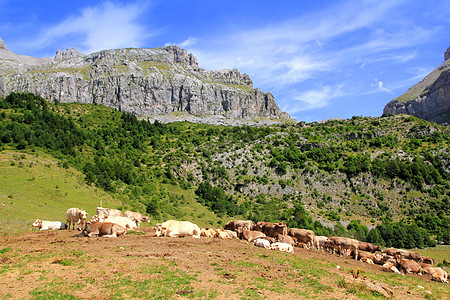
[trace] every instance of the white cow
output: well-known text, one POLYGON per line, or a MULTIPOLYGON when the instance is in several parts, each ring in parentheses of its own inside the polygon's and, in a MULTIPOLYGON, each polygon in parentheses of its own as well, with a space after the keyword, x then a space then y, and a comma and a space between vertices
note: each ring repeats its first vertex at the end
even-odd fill
POLYGON ((271 244, 271 249, 276 250, 280 250, 278 251, 293 253, 293 246, 289 244, 281 242, 278 242, 271 244))
POLYGON ((327 240, 328 242, 328 237, 324 236, 314 236, 313 240, 314 244, 315 247, 319 250, 324 250, 324 246, 326 242, 327 240))
POLYGON ((267 249, 271 249, 271 245, 270 241, 266 240, 268 239, 259 238, 255 240, 254 243, 255 246, 262 247, 267 249))
POLYGON ((34 223, 32 225, 33 227, 37 227, 41 230, 53 230, 66 229, 66 224, 63 223, 58 221, 45 221, 38 219, 36 219, 34 223))
MULTIPOLYGON (((80 225, 85 225, 87 215, 86 211, 82 210, 78 208, 69 208, 66 212, 66 218, 69 230, 72 224, 72 229, 75 229, 75 224, 80 225)), ((83 228, 79 228, 84 226, 81 226, 77 229, 85 229, 83 228)))
POLYGON ((168 220, 167 222, 161 223, 156 224, 156 231, 155 235, 158 237, 162 236, 175 237, 193 236, 195 238, 200 238, 201 233, 200 229, 197 225, 192 223, 188 221, 184 221, 168 220))
POLYGON ((126 211, 125 213, 125 217, 127 217, 132 220, 136 222, 138 228, 140 227, 140 223, 143 222, 151 223, 148 216, 145 216, 138 212, 126 211))

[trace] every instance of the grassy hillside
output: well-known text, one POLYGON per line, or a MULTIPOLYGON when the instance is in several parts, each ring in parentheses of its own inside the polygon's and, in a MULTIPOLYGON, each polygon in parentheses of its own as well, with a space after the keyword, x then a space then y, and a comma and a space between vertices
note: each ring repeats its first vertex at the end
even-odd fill
MULTIPOLYGON (((47 153, 59 167, 59 181, 68 172, 79 172, 78 181, 90 188, 98 187, 117 202, 116 207, 146 212, 156 221, 171 217, 197 221, 201 225, 219 225, 231 218, 245 218, 255 221, 284 221, 291 227, 312 228, 319 234, 338 234, 400 247, 421 247, 432 244, 429 237, 445 243, 450 243, 449 152, 450 132, 449 128, 407 116, 389 116, 378 118, 354 117, 348 120, 294 125, 251 127, 247 126, 233 127, 206 125, 183 122, 165 124, 140 121, 135 117, 97 105, 67 104, 52 104, 30 94, 13 94, 0 101, 0 153, 47 153)), ((23 176, 18 179, 18 185, 24 188, 31 178, 23 176)), ((47 187, 50 196, 58 192, 56 185, 47 187)), ((70 197, 71 187, 61 193, 70 197)), ((5 191, 6 198, 14 192, 5 191)), ((94 199, 93 208, 100 201, 94 199)), ((6 167, 16 169, 18 165, 6 167)))
MULTIPOLYGON (((122 203, 119 199, 99 188, 86 184, 82 173, 71 167, 65 167, 55 158, 41 151, 33 151, 29 153, 22 151, 3 150, 0 154, 0 216, 0 231, 30 230, 32 224, 36 218, 47 220, 60 221, 65 222, 65 213, 68 208, 75 207, 85 209, 90 217, 96 213, 96 207, 102 203, 103 207, 116 208, 124 211, 131 206, 122 203)), ((222 221, 205 207, 196 202, 192 190, 187 191, 171 185, 162 188, 167 191, 169 202, 175 204, 177 209, 167 205, 167 210, 161 217, 151 219, 151 225, 154 226, 155 222, 167 218, 186 218, 194 221, 201 226, 210 226, 222 221)))

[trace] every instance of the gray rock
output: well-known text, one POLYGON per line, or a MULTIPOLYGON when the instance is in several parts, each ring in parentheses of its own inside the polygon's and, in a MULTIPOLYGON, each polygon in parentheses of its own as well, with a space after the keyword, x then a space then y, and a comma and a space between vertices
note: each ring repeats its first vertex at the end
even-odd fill
POLYGON ((448 61, 446 60, 450 59, 450 47, 445 51, 444 56, 444 61, 448 61))
POLYGON ((0 36, 0 49, 8 50, 6 45, 2 38, 0 36))
POLYGON ((450 54, 449 48, 444 54, 446 61, 421 81, 412 87, 404 94, 389 102, 385 107, 382 114, 408 114, 419 118, 444 124, 450 124, 450 61, 448 61, 450 54))
MULTIPOLYGON (((74 48, 64 51, 58 50, 54 60, 37 66, 27 65, 21 68, 3 67, 3 74, 0 78, 0 96, 5 96, 12 92, 31 92, 37 94, 50 101, 57 101, 65 103, 93 103, 100 104, 141 117, 159 116, 179 112, 184 112, 196 117, 221 116, 227 119, 239 119, 250 120, 256 118, 266 118, 271 120, 290 119, 289 114, 281 112, 271 93, 264 93, 259 89, 253 89, 253 84, 249 76, 236 70, 206 71, 200 68, 195 56, 176 46, 168 46, 163 48, 145 49, 132 48, 100 51, 86 56, 74 48), (10 68, 9 72, 4 70, 10 68)), ((2 74, 2 66, 0 58, 0 74, 2 74)))

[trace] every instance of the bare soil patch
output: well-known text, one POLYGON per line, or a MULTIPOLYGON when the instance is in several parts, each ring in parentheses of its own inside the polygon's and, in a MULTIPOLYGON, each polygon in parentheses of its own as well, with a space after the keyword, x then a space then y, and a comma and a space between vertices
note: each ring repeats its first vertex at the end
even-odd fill
POLYGON ((351 259, 318 251, 295 248, 295 253, 291 254, 259 248, 240 240, 223 240, 211 238, 156 238, 152 228, 148 227, 118 238, 98 238, 74 237, 77 231, 34 231, 4 234, 0 239, 0 298, 25 299, 144 299, 198 298, 205 299, 312 299, 381 299, 385 298, 404 299, 450 299, 449 286, 431 281, 425 276, 403 276, 382 272, 380 266, 364 264, 351 259), (360 274, 356 279, 351 272, 360 274))

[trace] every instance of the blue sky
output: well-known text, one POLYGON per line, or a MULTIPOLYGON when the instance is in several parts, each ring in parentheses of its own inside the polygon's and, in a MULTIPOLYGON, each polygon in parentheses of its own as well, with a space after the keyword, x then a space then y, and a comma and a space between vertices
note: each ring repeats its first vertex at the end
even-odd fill
POLYGON ((256 88, 272 92, 281 109, 299 121, 311 122, 334 117, 347 118, 354 116, 380 116, 385 105, 420 80, 443 62, 443 53, 450 45, 450 4, 447 0, 327 1, 210 0, 87 1, 46 1, 0 0, 0 35, 10 50, 16 53, 38 57, 52 57, 58 49, 75 47, 87 54, 106 49, 133 47, 150 48, 176 44, 194 54, 202 68, 214 70, 238 68, 241 72, 249 74, 256 88))

